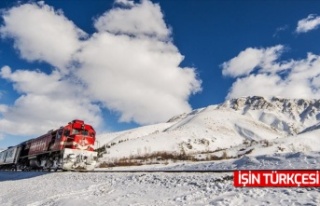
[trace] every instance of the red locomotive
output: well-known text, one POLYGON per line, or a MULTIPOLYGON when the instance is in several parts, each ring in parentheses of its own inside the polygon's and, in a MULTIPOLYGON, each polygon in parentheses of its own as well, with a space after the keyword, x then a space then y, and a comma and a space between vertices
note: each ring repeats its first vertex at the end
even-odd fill
POLYGON ((0 168, 7 168, 25 170, 37 169, 56 170, 60 169, 65 170, 77 170, 86 171, 93 170, 97 162, 97 152, 94 152, 95 135, 95 131, 91 125, 86 124, 81 120, 74 120, 65 126, 55 130, 50 130, 48 133, 36 138, 24 142, 16 146, 8 148, 7 150, 0 152, 0 168))

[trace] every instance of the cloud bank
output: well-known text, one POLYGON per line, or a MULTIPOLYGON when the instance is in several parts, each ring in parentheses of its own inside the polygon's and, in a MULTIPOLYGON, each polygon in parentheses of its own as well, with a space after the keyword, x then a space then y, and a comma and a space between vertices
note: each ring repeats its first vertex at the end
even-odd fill
POLYGON ((294 60, 292 59, 287 61, 281 60, 280 55, 285 51, 285 47, 282 45, 277 45, 277 46, 265 48, 248 48, 238 54, 239 55, 230 60, 225 62, 221 65, 223 74, 230 77, 237 78, 230 89, 226 99, 252 95, 267 96, 280 96, 290 98, 320 98, 319 85, 320 87, 320 56, 308 52, 306 59, 294 60), (249 61, 251 62, 244 65, 243 63, 249 61))
POLYGON ((3 66, 0 71, 0 77, 12 83, 13 87, 21 96, 11 105, 0 104, 0 126, 2 132, 15 135, 20 134, 38 134, 40 130, 45 131, 59 124, 64 124, 74 118, 82 118, 98 127, 103 121, 102 110, 106 108, 119 114, 119 120, 126 122, 134 121, 140 124, 146 124, 164 121, 174 115, 191 111, 188 101, 189 96, 201 90, 201 82, 196 76, 195 68, 183 68, 179 66, 184 58, 173 43, 171 37, 171 31, 164 21, 160 6, 147 0, 137 3, 132 1, 118 0, 113 8, 94 20, 93 24, 96 29, 95 34, 87 34, 64 16, 63 12, 43 3, 38 4, 34 3, 23 4, 9 9, 3 12, 2 16, 4 23, 0 28, 0 35, 6 39, 13 39, 15 49, 19 52, 21 58, 31 62, 36 61, 43 61, 52 65, 52 72, 46 73, 37 69, 14 69, 9 66, 3 66))

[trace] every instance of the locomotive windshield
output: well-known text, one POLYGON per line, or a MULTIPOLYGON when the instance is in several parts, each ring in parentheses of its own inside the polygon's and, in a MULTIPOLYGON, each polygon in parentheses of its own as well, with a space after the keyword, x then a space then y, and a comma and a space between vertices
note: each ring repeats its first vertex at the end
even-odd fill
POLYGON ((76 129, 72 129, 72 131, 71 135, 78 135, 76 134, 86 135, 86 136, 90 133, 86 130, 76 129))

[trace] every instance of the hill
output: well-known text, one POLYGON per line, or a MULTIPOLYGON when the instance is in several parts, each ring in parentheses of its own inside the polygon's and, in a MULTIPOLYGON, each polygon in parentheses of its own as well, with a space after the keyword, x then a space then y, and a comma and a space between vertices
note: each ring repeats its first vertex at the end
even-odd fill
POLYGON ((232 158, 238 158, 244 155, 258 155, 291 152, 320 151, 319 130, 320 126, 319 122, 320 116, 320 100, 292 99, 286 99, 277 97, 267 98, 255 96, 228 100, 224 103, 194 110, 188 114, 183 114, 171 118, 169 122, 146 126, 116 133, 108 133, 99 135, 98 138, 105 151, 102 159, 108 162, 118 160, 121 158, 137 158, 146 157, 155 154, 151 157, 173 154, 177 157, 195 160, 206 160, 232 158))

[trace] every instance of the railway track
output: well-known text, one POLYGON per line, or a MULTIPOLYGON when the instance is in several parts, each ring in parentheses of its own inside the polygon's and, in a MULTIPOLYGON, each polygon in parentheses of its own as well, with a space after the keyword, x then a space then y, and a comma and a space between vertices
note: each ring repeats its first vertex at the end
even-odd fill
POLYGON ((60 171, 62 170, 54 171, 34 170, 25 171, 17 170, 19 171, 5 170, 0 170, 0 172, 14 172, 12 173, 21 172, 42 172, 46 173, 59 172, 75 172, 94 173, 232 173, 235 171, 231 170, 103 170, 83 171, 60 171))
POLYGON ((201 173, 207 173, 205 174, 212 173, 226 173, 226 175, 221 177, 221 178, 216 179, 216 182, 221 182, 233 180, 234 175, 233 174, 234 171, 232 170, 95 170, 97 171, 92 171, 90 172, 97 173, 137 173, 142 174, 153 173, 157 174, 162 173, 181 173, 179 174, 192 173, 196 174, 201 173))
POLYGON ((3 180, 7 180, 11 178, 14 180, 19 179, 24 179, 25 174, 28 178, 31 177, 47 174, 54 173, 86 173, 90 175, 90 173, 95 173, 116 174, 123 174, 125 175, 132 174, 140 176, 144 176, 144 175, 152 173, 156 175, 173 173, 180 174, 196 174, 203 173, 201 174, 216 173, 226 173, 221 176, 222 177, 216 178, 215 177, 215 182, 219 182, 232 181, 234 177, 233 172, 233 170, 106 170, 84 171, 63 171, 59 170, 55 172, 53 170, 52 172, 46 171, 37 171, 34 170, 30 171, 0 171, 0 182, 3 180), (4 176, 5 177, 1 177, 1 172, 4 176))
POLYGON ((93 170, 95 171, 90 171, 88 172, 101 173, 232 173, 235 171, 231 170, 93 170))

